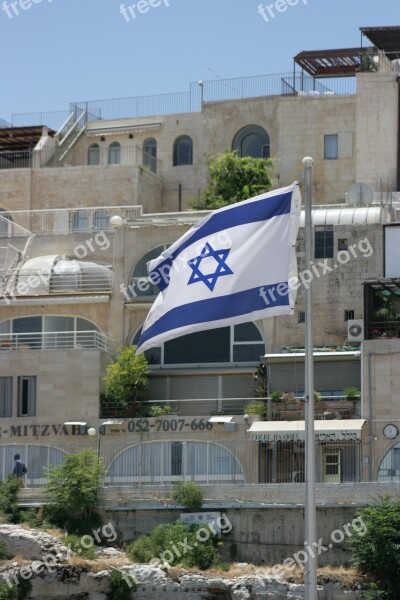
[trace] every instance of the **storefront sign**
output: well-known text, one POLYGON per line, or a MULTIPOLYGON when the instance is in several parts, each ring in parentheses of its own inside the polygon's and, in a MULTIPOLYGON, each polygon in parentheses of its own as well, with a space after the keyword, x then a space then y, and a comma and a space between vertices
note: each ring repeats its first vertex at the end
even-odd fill
MULTIPOLYGON (((267 432, 253 433, 251 438, 253 441, 266 442, 284 442, 301 440, 301 442, 305 440, 305 431, 300 431, 298 432, 267 432)), ((315 440, 321 442, 346 441, 356 441, 361 440, 361 432, 357 431, 338 430, 333 432, 315 432, 315 440)))
MULTIPOLYGON (((183 431, 198 432, 209 431, 213 429, 213 423, 208 422, 208 418, 198 418, 160 419, 153 418, 149 419, 132 419, 122 424, 108 425, 104 432, 108 434, 137 434, 155 432, 185 432, 183 431)), ((87 427, 83 425, 50 424, 10 425, 3 424, 0 428, 0 438, 40 437, 59 436, 70 436, 85 435, 87 432, 87 427)))

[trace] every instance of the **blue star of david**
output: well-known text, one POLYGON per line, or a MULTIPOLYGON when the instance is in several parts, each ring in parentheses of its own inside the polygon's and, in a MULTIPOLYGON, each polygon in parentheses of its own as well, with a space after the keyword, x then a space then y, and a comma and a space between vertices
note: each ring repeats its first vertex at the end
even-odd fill
POLYGON ((200 255, 189 260, 187 264, 190 266, 193 271, 188 282, 188 285, 201 281, 212 291, 213 291, 219 277, 232 274, 233 272, 226 263, 226 260, 230 252, 230 249, 218 250, 214 250, 211 245, 207 242, 200 253, 200 255), (216 261, 217 265, 215 272, 208 274, 203 274, 200 270, 201 260, 212 257, 216 261))

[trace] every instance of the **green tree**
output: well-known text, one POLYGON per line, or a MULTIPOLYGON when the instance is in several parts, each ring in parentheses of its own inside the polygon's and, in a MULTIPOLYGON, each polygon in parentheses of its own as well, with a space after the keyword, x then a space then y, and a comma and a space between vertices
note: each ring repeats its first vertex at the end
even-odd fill
POLYGON ((48 471, 48 481, 46 488, 49 502, 46 506, 46 513, 50 521, 61 527, 65 528, 69 533, 76 533, 80 534, 91 531, 94 525, 98 524, 99 519, 94 510, 99 500, 101 485, 101 481, 104 471, 100 460, 96 453, 88 448, 74 454, 66 455, 60 467, 50 467, 48 471))
POLYGON ((239 157, 237 151, 226 151, 225 153, 212 156, 208 159, 208 185, 196 207, 200 209, 216 209, 245 200, 269 190, 271 186, 271 175, 273 168, 273 163, 271 159, 267 159, 248 157, 239 157))
POLYGON ((362 535, 353 534, 352 541, 353 561, 356 567, 362 572, 374 576, 377 580, 385 582, 396 589, 400 582, 400 500, 395 501, 389 496, 385 496, 378 505, 370 505, 358 511, 357 516, 363 523, 362 535))
POLYGON ((123 348, 119 351, 116 359, 107 366, 106 373, 104 380, 106 385, 108 398, 117 402, 121 407, 125 408, 146 398, 148 387, 148 363, 143 353, 135 355, 136 348, 133 346, 123 348))
POLYGON ((175 483, 175 488, 172 494, 173 499, 176 503, 181 505, 190 510, 196 511, 201 508, 204 500, 203 495, 200 488, 196 483, 192 482, 184 482, 183 481, 175 483))

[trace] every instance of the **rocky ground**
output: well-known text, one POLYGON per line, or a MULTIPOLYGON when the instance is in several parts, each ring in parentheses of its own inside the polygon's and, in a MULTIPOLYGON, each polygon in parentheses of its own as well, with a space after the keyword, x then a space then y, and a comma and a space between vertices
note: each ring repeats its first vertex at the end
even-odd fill
MULTIPOLYGON (((12 585, 16 578, 30 579, 33 587, 27 598, 45 600, 71 599, 106 600, 109 589, 110 572, 116 568, 128 573, 136 579, 137 587, 131 598, 141 600, 249 600, 265 599, 274 600, 304 600, 304 589, 301 572, 291 571, 284 574, 274 575, 266 568, 259 568, 245 564, 235 564, 227 574, 212 571, 205 573, 174 568, 169 569, 146 565, 131 564, 124 553, 113 548, 99 549, 96 561, 87 561, 73 554, 58 538, 43 531, 30 529, 16 525, 4 525, 0 526, 0 540, 5 546, 11 558, 0 562, 0 576, 12 585)), ((347 600, 372 598, 371 592, 362 591, 363 581, 352 573, 324 568, 319 574, 319 600, 347 600)))

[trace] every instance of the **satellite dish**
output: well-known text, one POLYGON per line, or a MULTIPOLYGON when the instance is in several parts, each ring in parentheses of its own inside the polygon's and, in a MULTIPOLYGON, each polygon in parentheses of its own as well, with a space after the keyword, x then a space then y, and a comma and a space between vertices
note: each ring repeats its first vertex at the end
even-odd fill
POLYGON ((364 183, 356 183, 351 186, 347 195, 348 202, 353 205, 367 205, 372 203, 374 194, 372 188, 368 185, 364 183))

